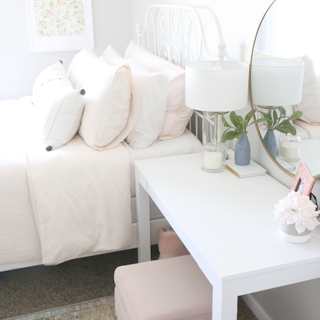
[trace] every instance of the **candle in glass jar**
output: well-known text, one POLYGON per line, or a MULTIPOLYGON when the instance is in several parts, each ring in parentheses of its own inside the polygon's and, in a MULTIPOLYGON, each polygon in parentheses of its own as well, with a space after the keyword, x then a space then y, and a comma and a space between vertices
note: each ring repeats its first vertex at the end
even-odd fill
POLYGON ((205 168, 215 170, 222 168, 223 163, 222 152, 205 152, 204 155, 204 162, 203 164, 205 168))
POLYGON ((299 144, 298 142, 294 142, 286 141, 281 144, 281 150, 280 152, 282 157, 286 159, 298 159, 300 156, 299 148, 299 144))

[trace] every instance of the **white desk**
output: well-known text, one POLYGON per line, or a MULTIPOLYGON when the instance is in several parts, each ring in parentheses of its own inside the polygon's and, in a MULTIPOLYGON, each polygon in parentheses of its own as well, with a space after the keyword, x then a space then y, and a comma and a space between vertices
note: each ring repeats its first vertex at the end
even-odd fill
POLYGON ((220 173, 208 173, 201 170, 200 154, 146 160, 135 161, 136 169, 138 217, 139 233, 139 262, 150 260, 149 196, 152 198, 176 232, 213 286, 213 320, 237 320, 237 296, 313 279, 320 277, 320 239, 313 236, 309 242, 297 245, 286 242, 278 235, 279 226, 273 219, 274 204, 287 195, 288 189, 267 175, 244 179, 240 179, 226 170, 220 173))

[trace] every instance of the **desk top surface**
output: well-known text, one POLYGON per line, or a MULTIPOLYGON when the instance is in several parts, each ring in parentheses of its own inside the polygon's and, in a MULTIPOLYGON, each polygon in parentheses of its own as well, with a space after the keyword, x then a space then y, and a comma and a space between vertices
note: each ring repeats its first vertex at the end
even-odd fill
POLYGON ((300 265, 320 261, 320 238, 314 236, 305 244, 291 244, 282 239, 279 234, 279 224, 273 220, 274 205, 288 194, 289 189, 284 186, 268 175, 240 179, 227 170, 219 173, 206 173, 201 168, 201 154, 188 155, 135 161, 135 165, 138 169, 140 181, 144 179, 146 190, 184 243, 199 265, 203 264, 203 270, 211 282, 210 271, 223 280, 233 279, 295 265, 300 265))

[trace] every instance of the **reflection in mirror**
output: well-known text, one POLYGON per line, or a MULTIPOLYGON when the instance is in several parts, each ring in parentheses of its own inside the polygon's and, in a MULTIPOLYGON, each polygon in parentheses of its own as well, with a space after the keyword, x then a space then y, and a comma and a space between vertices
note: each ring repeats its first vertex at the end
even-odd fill
MULTIPOLYGON (((319 83, 320 73, 320 47, 316 40, 320 29, 320 20, 317 16, 318 12, 317 1, 311 0, 276 0, 271 6, 265 16, 257 33, 252 55, 251 68, 251 87, 253 107, 259 110, 256 114, 258 118, 264 117, 267 121, 260 123, 257 127, 261 140, 267 150, 273 155, 274 159, 289 175, 293 176, 301 160, 305 163, 314 177, 320 177, 320 119, 320 87, 319 83), (297 101, 284 100, 280 102, 279 97, 279 90, 276 91, 275 86, 282 91, 290 81, 277 74, 275 83, 260 72, 263 64, 274 75, 276 64, 279 70, 282 63, 291 65, 294 63, 304 65, 301 92, 301 99, 297 101), (288 123, 284 122, 288 130, 282 130, 283 128, 272 130, 274 134, 275 150, 271 151, 271 147, 263 140, 271 124, 281 124, 285 119, 289 120, 293 130, 288 123), (264 101, 259 101, 255 95, 260 90, 265 94, 264 101), (278 117, 285 113, 285 117, 280 122, 278 117), (259 72, 263 83, 257 82, 259 72), (274 97, 273 103, 269 101, 274 97), (274 101, 278 99, 278 104, 274 101)), ((297 89, 292 89, 288 96, 295 96, 297 89)))

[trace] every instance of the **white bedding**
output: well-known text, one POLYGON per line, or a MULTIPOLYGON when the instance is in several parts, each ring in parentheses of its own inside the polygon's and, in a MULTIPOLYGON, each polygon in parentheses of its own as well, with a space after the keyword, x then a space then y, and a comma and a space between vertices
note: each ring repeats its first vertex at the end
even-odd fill
POLYGON ((129 172, 130 168, 130 158, 122 144, 113 149, 100 152, 93 150, 77 135, 69 144, 50 153, 45 151, 41 141, 41 111, 32 105, 27 98, 16 101, 6 101, 0 103, 0 224, 0 263, 4 264, 27 260, 40 260, 45 264, 56 264, 92 252, 122 249, 130 246, 132 239, 129 172), (42 252, 39 259, 39 247, 42 252))
POLYGON ((41 245, 42 263, 46 265, 53 265, 91 253, 124 249, 129 247, 132 242, 132 226, 130 204, 130 186, 129 182, 130 158, 124 147, 120 144, 113 148, 99 152, 88 146, 80 136, 76 135, 68 144, 51 152, 45 151, 42 145, 38 148, 28 148, 26 166, 30 193, 41 245))
MULTIPOLYGON (((0 132, 5 129, 5 135, 0 133, 0 245, 0 265, 24 261, 42 261, 42 256, 40 243, 36 223, 34 218, 25 166, 25 146, 39 136, 39 132, 40 128, 34 125, 40 112, 34 109, 30 102, 30 97, 26 97, 18 100, 6 101, 0 101, 0 132), (14 119, 13 123, 7 119, 14 119), (28 135, 24 134, 28 131, 28 135)), ((130 184, 131 196, 135 197, 133 160, 198 152, 200 152, 202 145, 195 136, 186 130, 183 136, 175 139, 163 141, 157 141, 149 148, 137 150, 131 148, 124 142, 123 144, 129 153, 131 159, 130 170, 131 182, 130 184)), ((132 210, 132 220, 135 221, 135 210, 132 210)))

